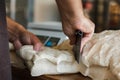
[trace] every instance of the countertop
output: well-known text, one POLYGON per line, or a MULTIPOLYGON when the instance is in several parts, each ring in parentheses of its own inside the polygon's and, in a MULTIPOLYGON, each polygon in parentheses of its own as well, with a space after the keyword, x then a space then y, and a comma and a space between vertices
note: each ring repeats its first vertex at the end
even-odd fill
POLYGON ((83 75, 79 73, 73 74, 69 74, 55 75, 47 75, 36 77, 31 77, 29 70, 25 69, 20 69, 13 67, 12 68, 12 74, 13 80, 93 80, 87 77, 84 77, 83 75))

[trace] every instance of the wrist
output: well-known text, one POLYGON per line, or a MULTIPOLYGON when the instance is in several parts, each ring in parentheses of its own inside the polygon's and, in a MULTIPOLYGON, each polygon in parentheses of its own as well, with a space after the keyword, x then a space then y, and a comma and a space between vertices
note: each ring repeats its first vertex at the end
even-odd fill
POLYGON ((76 1, 72 0, 56 0, 58 7, 61 17, 65 19, 66 17, 66 19, 69 18, 67 19, 72 18, 78 18, 84 16, 83 8, 82 3, 82 1, 80 0, 74 0, 76 1))
MULTIPOLYGON (((62 17, 62 21, 66 21, 72 24, 74 24, 83 20, 85 17, 83 13, 81 14, 82 13, 78 14, 73 14, 71 15, 67 14, 60 16, 62 17)), ((78 13, 79 13, 79 12, 78 11, 78 13)))
POLYGON ((61 17, 63 18, 64 17, 69 19, 72 18, 78 18, 76 19, 84 17, 84 15, 83 11, 69 11, 67 12, 62 14, 61 17))

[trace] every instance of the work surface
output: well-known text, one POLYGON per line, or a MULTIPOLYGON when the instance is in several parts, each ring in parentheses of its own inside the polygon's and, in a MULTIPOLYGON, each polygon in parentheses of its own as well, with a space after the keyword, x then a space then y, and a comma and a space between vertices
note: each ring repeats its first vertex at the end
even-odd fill
MULTIPOLYGON (((56 75, 52 76, 54 75, 50 76, 46 75, 37 77, 31 77, 30 73, 28 69, 22 69, 14 67, 12 67, 12 73, 13 79, 11 80, 93 80, 87 77, 84 77, 83 75, 79 73, 73 74, 68 74, 56 75)), ((15 51, 12 52, 11 50, 11 53, 15 53, 15 51)))
POLYGON ((32 77, 30 76, 30 72, 26 69, 20 69, 13 67, 12 68, 12 72, 13 80, 93 80, 87 77, 82 76, 80 73, 72 74, 68 74, 58 75, 48 76, 48 75, 37 77, 32 77))

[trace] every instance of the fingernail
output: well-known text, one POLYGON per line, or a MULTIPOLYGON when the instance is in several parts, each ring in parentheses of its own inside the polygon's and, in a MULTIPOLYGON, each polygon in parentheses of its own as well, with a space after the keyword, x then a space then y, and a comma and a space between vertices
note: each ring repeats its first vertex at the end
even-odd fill
POLYGON ((38 51, 43 50, 43 45, 39 44, 37 44, 34 46, 34 50, 38 51))
POLYGON ((40 47, 36 46, 34 48, 35 51, 39 51, 40 49, 40 47))

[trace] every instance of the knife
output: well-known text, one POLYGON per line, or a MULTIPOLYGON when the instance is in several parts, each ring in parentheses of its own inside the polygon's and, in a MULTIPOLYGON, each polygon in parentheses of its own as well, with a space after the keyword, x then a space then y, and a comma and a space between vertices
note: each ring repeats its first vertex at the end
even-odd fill
POLYGON ((82 32, 78 30, 77 30, 75 34, 76 36, 76 40, 75 44, 73 48, 75 60, 79 63, 80 61, 81 55, 80 51, 81 47, 81 41, 83 36, 83 32, 82 32))

